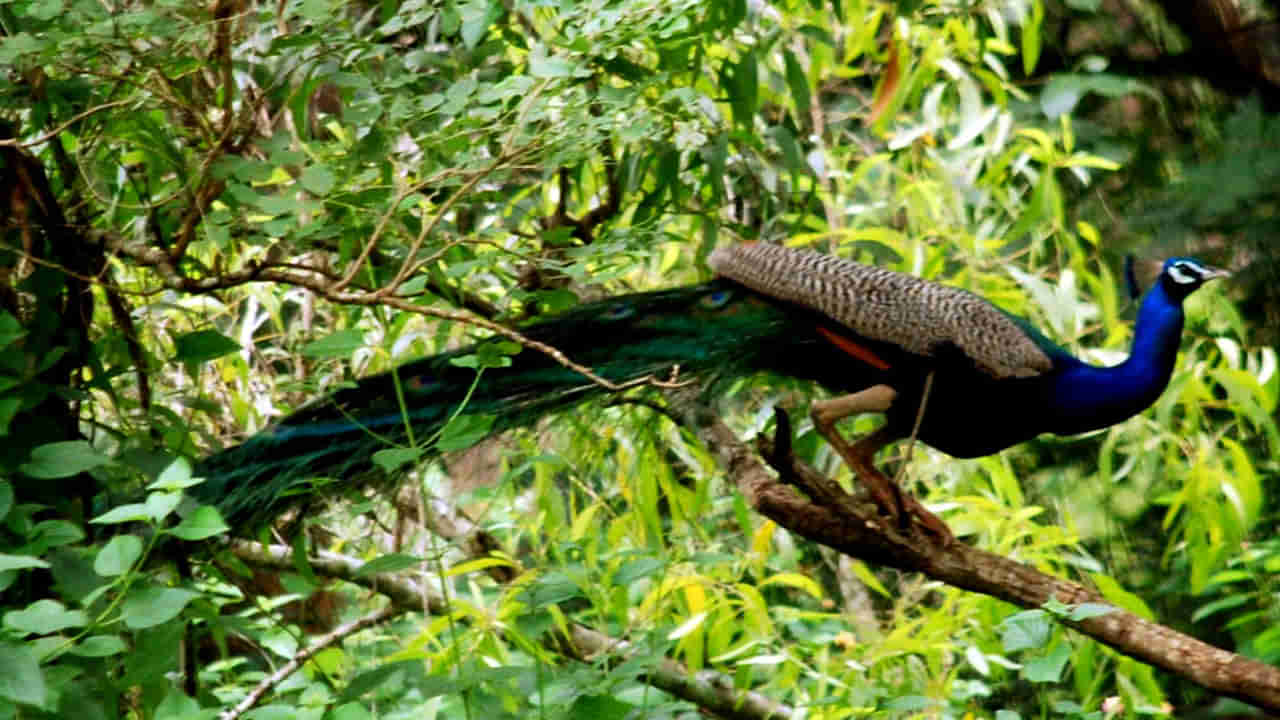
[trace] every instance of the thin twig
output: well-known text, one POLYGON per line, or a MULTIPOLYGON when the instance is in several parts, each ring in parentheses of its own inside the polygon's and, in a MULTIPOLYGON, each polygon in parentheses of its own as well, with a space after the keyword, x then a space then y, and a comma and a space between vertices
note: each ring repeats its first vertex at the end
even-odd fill
POLYGON ((309 647, 297 654, 290 660, 262 681, 239 703, 219 716, 219 720, 234 720, 252 708, 274 687, 281 683, 322 650, 359 631, 383 622, 405 611, 392 603, 384 608, 374 613, 341 626, 321 637, 309 647))
POLYGON ((41 144, 54 138, 63 132, 72 125, 94 114, 116 107, 133 103, 132 98, 105 103, 79 113, 63 123, 31 140, 23 141, 16 139, 0 140, 0 146, 12 146, 22 148, 26 148, 41 144))

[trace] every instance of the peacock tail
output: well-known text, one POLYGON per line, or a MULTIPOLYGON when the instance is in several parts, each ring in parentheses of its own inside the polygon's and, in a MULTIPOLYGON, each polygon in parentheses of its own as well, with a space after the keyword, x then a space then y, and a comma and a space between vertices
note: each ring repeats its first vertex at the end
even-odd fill
MULTIPOLYGON (((240 444, 204 458, 195 470, 207 480, 195 489, 197 500, 216 505, 233 527, 252 525, 306 499, 339 493, 389 477, 374 461, 375 452, 412 444, 430 453, 441 430, 456 412, 473 419, 483 435, 530 424, 540 417, 604 394, 607 389, 539 352, 527 348, 510 357, 510 366, 485 368, 477 383, 475 369, 455 364, 463 358, 485 353, 501 340, 489 339, 468 347, 428 357, 364 379, 298 411, 240 444), (405 410, 401 410, 393 372, 397 374, 405 410)), ((749 293, 722 280, 691 287, 626 295, 584 305, 554 318, 521 328, 525 337, 548 344, 613 383, 624 383, 649 376, 665 381, 676 371, 679 381, 705 376, 735 377, 760 370, 783 369, 807 377, 819 371, 814 362, 824 351, 799 358, 795 352, 818 341, 794 323, 798 310, 749 293)))

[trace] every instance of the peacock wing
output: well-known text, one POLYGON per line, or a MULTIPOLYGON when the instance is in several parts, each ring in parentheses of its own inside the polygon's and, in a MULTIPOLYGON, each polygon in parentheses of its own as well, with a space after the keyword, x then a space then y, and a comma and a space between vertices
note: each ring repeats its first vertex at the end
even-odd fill
POLYGON ((914 276, 819 253, 760 243, 720 247, 709 256, 709 263, 717 273, 762 294, 816 310, 865 338, 893 344, 913 354, 930 357, 949 345, 960 350, 983 371, 996 378, 1031 377, 1050 371, 1054 362, 1035 337, 1005 313, 974 294, 961 289, 929 282, 914 276))

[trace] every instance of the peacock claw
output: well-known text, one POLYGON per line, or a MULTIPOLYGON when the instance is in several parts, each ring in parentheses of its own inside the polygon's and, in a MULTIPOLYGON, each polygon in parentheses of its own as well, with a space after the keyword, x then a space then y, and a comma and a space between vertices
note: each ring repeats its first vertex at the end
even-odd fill
MULTIPOLYGON (((775 406, 774 410, 775 424, 775 431, 772 451, 768 459, 769 464, 776 469, 790 467, 793 451, 793 432, 789 414, 785 409, 775 406)), ((782 478, 786 479, 789 473, 783 473, 782 478)))

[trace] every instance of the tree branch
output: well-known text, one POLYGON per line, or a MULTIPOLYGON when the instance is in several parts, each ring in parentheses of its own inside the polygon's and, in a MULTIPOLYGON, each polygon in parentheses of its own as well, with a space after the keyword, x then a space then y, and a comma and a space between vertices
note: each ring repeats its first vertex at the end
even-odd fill
POLYGON ((345 624, 333 630, 296 655, 270 675, 262 680, 243 700, 234 707, 220 714, 220 720, 235 720, 253 707, 271 689, 286 679, 322 650, 357 632, 382 622, 405 611, 394 604, 388 606, 369 615, 345 624))
MULTIPOLYGON (((1027 608, 1039 608, 1052 599, 1064 603, 1107 603, 1098 592, 995 554, 954 541, 947 543, 917 529, 900 530, 894 523, 884 522, 868 504, 861 503, 839 489, 844 497, 837 502, 812 503, 772 476, 758 456, 737 439, 733 432, 704 406, 687 401, 678 403, 709 448, 719 457, 733 481, 755 510, 796 534, 854 557, 888 567, 917 572, 958 588, 981 593, 1027 608)), ((1126 655, 1168 671, 1222 695, 1233 697, 1272 711, 1280 710, 1280 669, 1221 649, 1118 608, 1109 613, 1079 621, 1060 621, 1126 655)), ((789 474, 794 473, 798 485, 830 494, 838 485, 809 466, 793 459, 789 474)))

